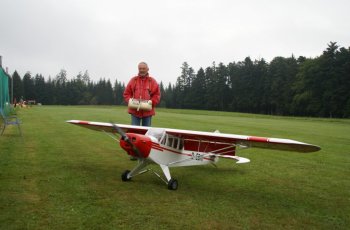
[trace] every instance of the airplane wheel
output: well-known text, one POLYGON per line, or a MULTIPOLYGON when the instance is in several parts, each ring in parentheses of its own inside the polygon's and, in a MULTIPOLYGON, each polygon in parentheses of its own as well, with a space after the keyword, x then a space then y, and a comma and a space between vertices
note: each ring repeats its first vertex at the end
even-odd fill
POLYGON ((121 176, 122 181, 130 181, 131 179, 131 177, 128 177, 128 176, 130 172, 130 170, 126 170, 125 172, 124 170, 124 174, 123 172, 121 176))
POLYGON ((171 179, 168 183, 168 189, 171 190, 177 190, 178 186, 178 181, 175 179, 171 179))

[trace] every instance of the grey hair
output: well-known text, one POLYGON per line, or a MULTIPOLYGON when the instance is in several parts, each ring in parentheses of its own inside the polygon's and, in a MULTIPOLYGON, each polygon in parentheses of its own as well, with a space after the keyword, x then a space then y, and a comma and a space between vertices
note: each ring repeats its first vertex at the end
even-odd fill
POLYGON ((145 62, 143 61, 138 64, 139 65, 143 64, 146 65, 148 68, 148 64, 145 62))

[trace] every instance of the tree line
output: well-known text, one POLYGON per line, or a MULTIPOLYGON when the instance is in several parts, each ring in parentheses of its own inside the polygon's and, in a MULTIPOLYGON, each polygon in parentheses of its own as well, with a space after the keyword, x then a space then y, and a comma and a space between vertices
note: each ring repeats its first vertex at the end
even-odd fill
POLYGON ((68 79, 66 70, 62 69, 53 80, 50 76, 47 80, 40 74, 37 74, 33 77, 29 71, 21 78, 17 71, 14 72, 12 76, 13 80, 13 95, 14 101, 27 100, 35 100, 36 102, 48 105, 110 105, 115 104, 119 105, 123 103, 123 92, 125 88, 125 84, 116 80, 113 86, 109 79, 101 79, 97 82, 91 81, 88 71, 85 71, 84 74, 80 73, 76 76, 69 80, 68 79))
POLYGON ((181 68, 181 73, 175 85, 169 84, 163 91, 163 106, 171 108, 200 109, 279 115, 350 118, 350 48, 340 48, 335 42, 331 42, 321 55, 315 58, 308 58, 301 56, 296 59, 293 55, 287 58, 283 57, 275 57, 269 64, 263 59, 253 61, 248 57, 243 61, 237 62, 213 64, 205 69, 201 68, 196 72, 185 61, 181 68))
MULTIPOLYGON (((253 113, 277 115, 308 116, 350 118, 350 48, 339 47, 335 42, 330 42, 327 47, 320 56, 314 58, 298 57, 276 57, 269 63, 263 59, 251 60, 250 56, 239 62, 231 62, 226 65, 222 63, 216 64, 215 62, 210 66, 196 71, 185 61, 181 67, 181 73, 175 84, 170 83, 165 87, 161 81, 160 86, 162 96, 160 107, 187 109, 197 109, 253 113)), ((108 79, 101 79, 97 82, 91 81, 88 72, 80 73, 68 81, 66 70, 61 70, 53 80, 50 76, 47 80, 40 74, 32 75, 28 72, 21 78, 16 70, 12 75, 14 83, 13 94, 17 101, 21 98, 28 99, 33 99, 44 104, 75 105, 119 105, 124 103, 122 96, 126 84, 116 80, 113 85, 108 79)))

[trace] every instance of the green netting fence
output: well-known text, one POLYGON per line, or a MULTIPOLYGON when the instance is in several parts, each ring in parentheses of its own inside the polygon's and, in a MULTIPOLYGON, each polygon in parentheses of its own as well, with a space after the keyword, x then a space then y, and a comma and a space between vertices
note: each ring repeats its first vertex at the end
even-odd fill
POLYGON ((7 115, 10 113, 11 109, 9 93, 9 77, 1 67, 0 68, 0 110, 1 110, 7 115))

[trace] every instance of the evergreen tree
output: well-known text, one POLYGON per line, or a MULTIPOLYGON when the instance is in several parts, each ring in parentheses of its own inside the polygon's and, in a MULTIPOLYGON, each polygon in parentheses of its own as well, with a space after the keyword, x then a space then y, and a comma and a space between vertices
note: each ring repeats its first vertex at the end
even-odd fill
POLYGON ((19 101, 20 99, 24 97, 24 92, 22 80, 20 76, 17 71, 14 71, 13 76, 12 74, 13 82, 13 97, 14 101, 20 102, 19 101))
POLYGON ((46 85, 44 77, 40 74, 36 74, 34 81, 35 85, 36 98, 36 102, 39 103, 46 104, 48 101, 49 96, 48 94, 46 85))
POLYGON ((68 93, 66 85, 67 81, 67 74, 66 70, 62 69, 61 69, 59 73, 57 74, 55 79, 54 82, 54 90, 53 95, 55 104, 58 104, 65 105, 69 104, 67 94, 68 93))
POLYGON ((125 88, 124 84, 123 84, 117 80, 116 79, 114 86, 114 104, 119 105, 125 104, 124 103, 123 94, 125 90, 125 88))
POLYGON ((34 83, 34 79, 32 77, 30 72, 28 72, 24 75, 23 80, 23 84, 24 96, 24 100, 34 100, 36 99, 36 95, 34 83))
POLYGON ((172 87, 171 83, 169 83, 167 88, 164 90, 164 94, 161 95, 162 99, 165 103, 165 107, 170 108, 174 108, 176 107, 174 103, 175 102, 174 95, 173 87, 172 87))
POLYGON ((161 107, 166 107, 166 102, 163 98, 162 96, 166 95, 165 94, 165 91, 164 86, 162 80, 159 85, 161 95, 161 100, 158 106, 161 107))
POLYGON ((290 58, 278 57, 274 58, 270 64, 269 69, 267 82, 269 86, 268 89, 268 100, 270 103, 270 114, 286 115, 290 113, 291 109, 290 107, 292 100, 293 94, 291 86, 295 79, 296 74, 298 69, 297 61, 293 56, 290 58))
POLYGON ((193 80, 192 86, 193 86, 191 91, 192 93, 192 100, 193 98, 192 104, 192 108, 195 109, 207 109, 207 105, 205 99, 206 101, 205 95, 207 95, 207 89, 205 72, 204 72, 203 68, 200 68, 197 73, 193 80))

